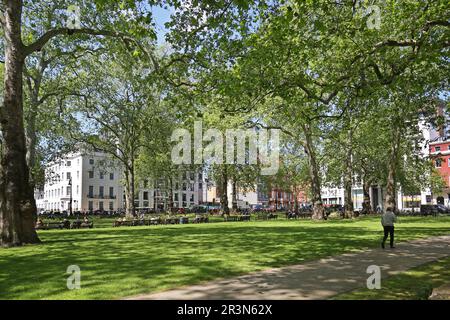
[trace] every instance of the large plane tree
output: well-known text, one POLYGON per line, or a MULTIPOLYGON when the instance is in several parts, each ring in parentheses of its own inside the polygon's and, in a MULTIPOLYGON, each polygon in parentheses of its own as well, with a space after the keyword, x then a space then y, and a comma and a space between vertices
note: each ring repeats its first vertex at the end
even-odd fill
POLYGON ((0 19, 3 31, 4 63, 4 77, 3 100, 0 110, 1 159, 0 166, 0 246, 15 246, 40 242, 34 227, 36 216, 36 207, 32 186, 29 179, 29 170, 26 160, 26 147, 23 116, 23 72, 26 59, 32 54, 41 50, 51 41, 66 37, 74 41, 83 37, 90 37, 97 40, 111 37, 123 40, 132 49, 138 47, 135 35, 154 37, 150 14, 140 1, 121 1, 98 0, 88 3, 81 1, 72 1, 69 9, 66 1, 2 0, 0 19), (52 15, 56 18, 50 25, 43 23, 44 12, 52 15), (77 14, 78 7, 81 15, 71 16, 70 11, 77 14), (24 26, 28 26, 31 31, 24 33, 24 26))

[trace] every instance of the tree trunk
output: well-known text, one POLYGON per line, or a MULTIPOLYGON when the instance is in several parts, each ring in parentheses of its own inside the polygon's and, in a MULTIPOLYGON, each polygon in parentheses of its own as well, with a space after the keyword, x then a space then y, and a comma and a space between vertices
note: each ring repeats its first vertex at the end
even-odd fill
POLYGON ((297 215, 299 212, 299 207, 298 198, 298 194, 294 188, 293 197, 294 195, 294 211, 297 215))
POLYGON ((173 193, 173 183, 171 175, 168 180, 168 201, 169 212, 172 213, 173 211, 174 206, 173 193))
POLYGON ((127 218, 131 218, 135 216, 135 205, 134 200, 135 196, 134 177, 134 173, 130 168, 126 168, 128 169, 125 169, 125 201, 126 199, 125 208, 126 216, 127 218))
POLYGON ((312 218, 316 220, 320 220, 324 219, 324 209, 321 197, 321 192, 320 177, 318 165, 316 159, 315 151, 312 140, 311 131, 309 125, 304 125, 302 126, 305 136, 305 142, 304 147, 308 157, 309 165, 309 172, 311 183, 311 188, 313 208, 313 213, 312 218))
POLYGON ((27 149, 26 158, 27 164, 30 170, 30 181, 34 189, 36 179, 34 170, 36 169, 36 153, 37 143, 36 122, 38 111, 40 104, 39 99, 42 77, 47 65, 44 61, 44 54, 42 50, 38 71, 37 74, 32 80, 31 77, 26 78, 28 82, 29 100, 30 98, 29 108, 25 110, 25 133, 26 145, 27 149))
POLYGON ((21 21, 22 1, 16 0, 6 0, 4 4, 4 21, 3 27, 5 39, 5 62, 3 106, 0 112, 0 128, 2 137, 1 152, 0 185, 0 227, 1 233, 0 246, 17 246, 29 243, 39 243, 40 241, 35 230, 36 214, 36 206, 32 187, 29 182, 29 169, 26 163, 26 150, 23 117, 23 100, 22 75, 24 63, 24 49, 21 37, 21 21))
POLYGON ((400 129, 397 125, 394 129, 393 136, 392 144, 390 150, 390 154, 388 168, 388 175, 386 187, 385 210, 389 207, 395 212, 397 210, 396 201, 396 173, 398 162, 398 150, 400 145, 401 135, 400 129))
POLYGON ((278 210, 278 188, 275 188, 275 210, 278 210))
POLYGON ((354 209, 352 195, 353 176, 352 163, 352 131, 350 127, 349 131, 347 151, 346 158, 345 170, 344 181, 344 213, 345 211, 344 218, 352 218, 354 213, 354 209))
POLYGON ((345 218, 351 218, 353 217, 354 209, 352 195, 352 183, 351 176, 350 174, 350 178, 348 173, 346 173, 344 179, 344 209, 345 215, 344 213, 345 218))
POLYGON ((237 186, 235 181, 233 179, 232 186, 232 209, 236 211, 238 209, 237 200, 237 186))
POLYGON ((227 171, 225 166, 224 164, 222 169, 221 186, 221 198, 220 203, 221 201, 221 206, 222 214, 229 214, 228 199, 227 192, 228 182, 228 178, 227 171))
MULTIPOLYGON (((35 167, 36 161, 36 147, 37 143, 36 128, 36 115, 34 111, 30 111, 30 114, 27 120, 26 125, 25 134, 26 132, 26 144, 27 148, 26 159, 27 164, 31 171, 35 167)), ((31 174, 31 178, 33 178, 32 176, 31 174)))
POLYGON ((370 191, 371 182, 370 181, 367 177, 368 176, 364 175, 363 180, 363 196, 362 213, 364 214, 368 214, 372 212, 373 210, 371 206, 370 191))

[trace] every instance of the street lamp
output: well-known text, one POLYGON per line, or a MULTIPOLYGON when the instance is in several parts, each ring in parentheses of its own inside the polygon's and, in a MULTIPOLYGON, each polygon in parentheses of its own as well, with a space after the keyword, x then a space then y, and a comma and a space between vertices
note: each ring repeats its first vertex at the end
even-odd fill
POLYGON ((70 187, 70 191, 69 206, 69 215, 72 216, 72 178, 70 175, 68 185, 70 187))

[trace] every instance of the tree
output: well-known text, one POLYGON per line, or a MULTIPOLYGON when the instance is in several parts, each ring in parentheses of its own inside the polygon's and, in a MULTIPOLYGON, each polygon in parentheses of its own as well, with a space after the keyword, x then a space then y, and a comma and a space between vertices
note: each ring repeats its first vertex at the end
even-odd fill
MULTIPOLYGON (((403 74, 423 70, 423 66, 445 65, 446 49, 449 45, 447 38, 449 24, 443 10, 447 5, 442 1, 427 3, 378 3, 383 22, 374 28, 369 27, 370 16, 366 15, 363 1, 351 1, 339 3, 325 1, 288 1, 270 2, 261 1, 250 3, 234 2, 194 5, 181 11, 172 23, 173 29, 170 38, 176 46, 192 53, 194 61, 200 61, 190 70, 196 80, 201 79, 210 89, 247 97, 248 104, 226 104, 223 109, 232 113, 245 112, 260 107, 267 98, 281 97, 286 103, 277 105, 284 116, 295 107, 306 110, 295 113, 295 118, 304 135, 305 148, 309 157, 313 199, 316 204, 314 218, 323 218, 323 209, 320 197, 320 175, 311 138, 313 130, 310 121, 340 116, 335 114, 336 105, 341 97, 360 90, 373 92, 382 88, 394 89, 403 74), (193 33, 185 28, 185 22, 191 20, 198 21, 194 29, 199 32, 193 33), (220 4, 225 4, 222 11, 216 9, 220 4)), ((346 166, 346 181, 347 199, 351 186, 351 166, 346 166)), ((391 144, 391 170, 397 160, 394 155, 398 148, 391 144)), ((390 196, 393 192, 393 170, 387 184, 390 196)), ((349 150, 345 158, 350 160, 352 156, 349 150)), ((398 134, 393 135, 394 141, 398 141, 398 134)), ((409 81, 404 76, 401 81, 409 81)))
POLYGON ((110 158, 114 159, 119 163, 123 173, 125 191, 126 215, 130 217, 135 215, 135 208, 134 203, 136 183, 136 161, 145 146, 150 144, 157 139, 156 131, 159 127, 159 123, 162 116, 162 109, 160 105, 160 94, 154 78, 150 75, 142 76, 143 67, 137 63, 130 65, 127 61, 129 57, 127 53, 120 54, 116 53, 113 60, 110 56, 104 54, 87 61, 87 66, 82 74, 78 73, 76 81, 79 92, 73 92, 64 99, 63 104, 67 119, 67 126, 70 137, 74 140, 88 145, 107 154, 110 158))
MULTIPOLYGON (((133 39, 127 32, 131 30, 137 33, 147 29, 141 24, 138 28, 129 28, 133 23, 124 24, 120 21, 104 20, 104 24, 99 24, 99 20, 86 22, 86 24, 90 23, 93 27, 85 26, 78 28, 62 26, 61 19, 65 15, 60 13, 60 18, 49 29, 36 37, 32 36, 24 38, 23 31, 24 21, 37 26, 42 23, 38 14, 42 8, 33 1, 26 1, 24 6, 23 0, 3 0, 1 9, 2 11, 1 20, 4 34, 5 60, 3 105, 0 112, 0 127, 2 138, 2 144, 0 176, 0 227, 1 231, 0 242, 1 246, 15 246, 27 243, 38 243, 39 239, 34 229, 36 209, 32 185, 30 184, 29 171, 26 160, 26 147, 23 117, 23 71, 26 58, 35 52, 42 50, 48 42, 58 37, 87 35, 96 36, 108 36, 122 39, 133 47, 133 39), (120 22, 115 26, 121 26, 122 30, 112 30, 115 22, 120 22), (26 19, 22 21, 22 10, 26 9, 26 19)), ((129 8, 136 9, 135 3, 125 2, 119 5, 113 1, 99 1, 96 10, 112 13, 129 8)), ((142 23, 148 18, 146 13, 139 15, 142 23)), ((96 5, 92 4, 86 11, 92 10, 96 5)), ((60 4, 60 9, 67 9, 64 4, 60 4)))

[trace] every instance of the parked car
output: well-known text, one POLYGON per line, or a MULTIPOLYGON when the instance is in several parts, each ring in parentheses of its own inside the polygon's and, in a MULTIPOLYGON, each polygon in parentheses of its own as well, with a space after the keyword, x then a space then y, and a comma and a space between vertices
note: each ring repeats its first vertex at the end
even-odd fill
POLYGON ((188 208, 188 212, 193 213, 204 213, 206 212, 206 208, 208 208, 204 205, 193 205, 188 208))
POLYGON ((444 205, 440 204, 436 204, 430 205, 432 204, 429 204, 425 205, 421 205, 420 210, 420 214, 423 215, 435 215, 439 213, 447 214, 450 213, 450 208, 449 208, 444 205))
POLYGON ((437 213, 437 207, 436 209, 435 205, 427 204, 425 205, 421 205, 420 208, 420 214, 423 215, 433 215, 437 213))
POLYGON ((435 204, 438 213, 450 213, 450 208, 447 207, 441 204, 437 204, 436 206, 435 204))
POLYGON ((262 204, 254 204, 252 205, 251 206, 251 212, 259 212, 263 211, 264 208, 262 204))

